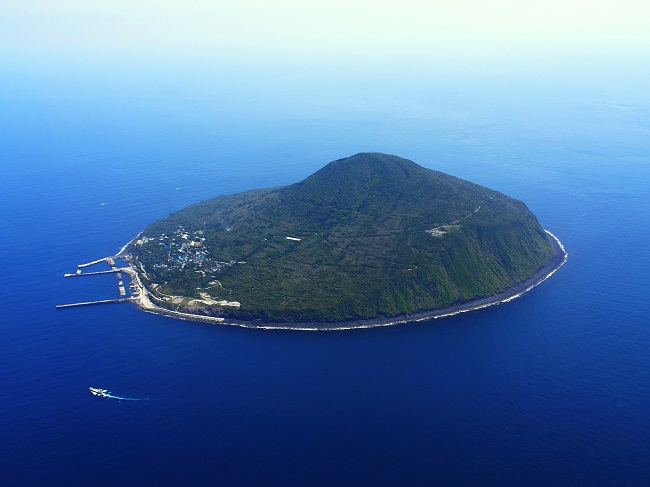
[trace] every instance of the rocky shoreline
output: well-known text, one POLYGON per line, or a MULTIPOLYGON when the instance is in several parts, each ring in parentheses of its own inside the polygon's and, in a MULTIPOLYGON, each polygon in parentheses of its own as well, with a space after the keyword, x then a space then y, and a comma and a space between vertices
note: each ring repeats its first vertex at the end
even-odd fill
POLYGON ((258 321, 242 321, 178 312, 162 308, 156 305, 149 299, 149 295, 139 278, 139 274, 135 267, 131 267, 129 274, 139 289, 139 297, 131 300, 133 304, 144 311, 174 318, 207 323, 262 329, 275 329, 313 331, 325 331, 344 330, 379 327, 442 318, 462 313, 497 305, 511 301, 526 293, 552 276, 567 260, 568 254, 559 239, 546 229, 556 250, 556 255, 544 266, 539 269, 534 275, 509 289, 496 295, 456 304, 447 308, 425 311, 402 316, 378 319, 360 320, 336 323, 270 323, 258 321))

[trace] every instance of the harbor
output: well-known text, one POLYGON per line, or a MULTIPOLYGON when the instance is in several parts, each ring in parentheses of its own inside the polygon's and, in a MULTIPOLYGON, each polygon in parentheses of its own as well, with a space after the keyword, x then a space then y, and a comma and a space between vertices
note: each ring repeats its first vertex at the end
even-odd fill
POLYGON ((118 256, 109 256, 104 258, 95 260, 94 261, 78 265, 75 273, 68 273, 64 274, 64 278, 111 274, 115 274, 118 282, 118 286, 119 298, 94 300, 74 303, 62 304, 54 306, 58 309, 109 303, 116 303, 132 301, 138 293, 134 293, 134 297, 128 297, 126 288, 124 284, 122 273, 129 275, 130 267, 117 268, 115 260, 118 256), (110 270, 84 272, 81 270, 100 263, 105 262, 110 268, 110 270))

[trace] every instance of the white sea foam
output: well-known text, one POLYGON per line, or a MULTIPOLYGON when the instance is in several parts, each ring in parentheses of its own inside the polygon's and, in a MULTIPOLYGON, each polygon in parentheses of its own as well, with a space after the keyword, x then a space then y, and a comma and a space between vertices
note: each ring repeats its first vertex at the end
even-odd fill
POLYGON ((128 242, 120 249, 116 255, 116 257, 119 256, 124 252, 125 252, 129 245, 135 240, 143 233, 141 232, 128 242))
POLYGON ((142 401, 153 400, 153 398, 131 398, 118 396, 113 394, 109 391, 105 389, 101 389, 97 388, 89 387, 90 392, 95 396, 100 397, 111 399, 121 400, 126 401, 142 401))

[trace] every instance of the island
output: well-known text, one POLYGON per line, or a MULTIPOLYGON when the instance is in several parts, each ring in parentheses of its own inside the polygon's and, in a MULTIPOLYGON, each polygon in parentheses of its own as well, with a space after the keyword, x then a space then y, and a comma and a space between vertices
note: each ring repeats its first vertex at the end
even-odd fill
POLYGON ((325 330, 381 326, 447 316, 512 300, 551 276, 566 260, 567 254, 559 240, 543 228, 523 202, 476 184, 426 168, 404 158, 380 153, 362 153, 332 162, 300 182, 286 186, 220 196, 190 206, 150 225, 121 251, 130 264, 123 271, 130 276, 134 295, 130 300, 144 310, 178 318, 253 327, 325 330))

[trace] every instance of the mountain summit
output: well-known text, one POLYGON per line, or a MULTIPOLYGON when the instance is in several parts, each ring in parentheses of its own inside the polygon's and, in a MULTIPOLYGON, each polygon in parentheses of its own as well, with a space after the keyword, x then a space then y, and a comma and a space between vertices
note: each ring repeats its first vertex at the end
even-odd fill
POLYGON ((288 186, 222 196, 191 206, 151 225, 129 249, 158 306, 240 321, 274 323, 319 323, 326 328, 329 323, 415 317, 442 309, 454 309, 517 289, 560 259, 560 251, 522 202, 475 184, 421 166, 400 157, 377 153, 362 153, 330 163, 302 181, 288 186))

